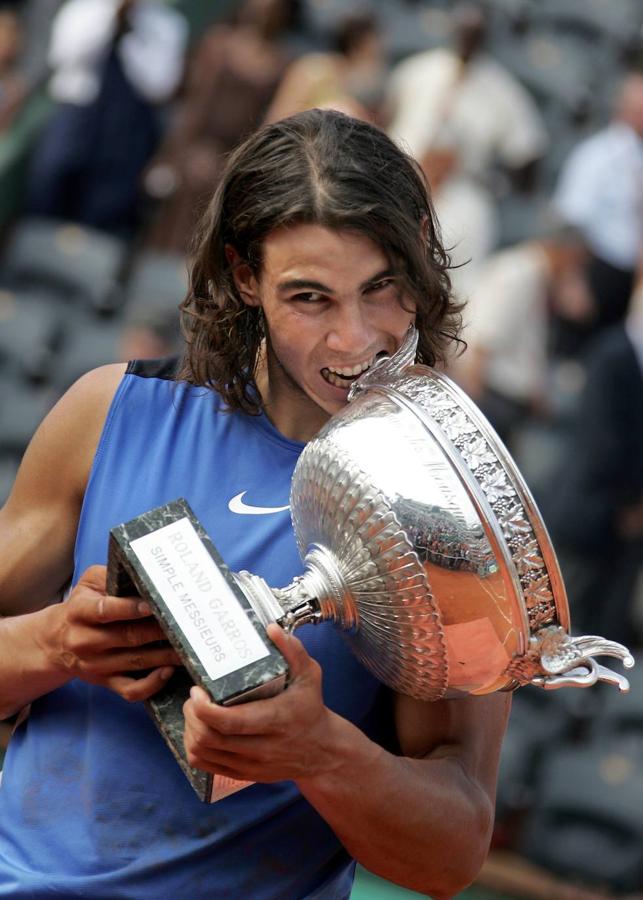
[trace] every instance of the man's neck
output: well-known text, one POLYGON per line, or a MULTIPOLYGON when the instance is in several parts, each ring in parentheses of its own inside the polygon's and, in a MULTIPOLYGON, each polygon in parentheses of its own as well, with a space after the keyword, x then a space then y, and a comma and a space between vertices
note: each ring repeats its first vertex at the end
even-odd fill
MULTIPOLYGON (((274 371, 271 377, 268 365, 264 362, 257 371, 256 384, 262 399, 264 412, 275 428, 285 437, 291 440, 306 442, 314 437, 329 418, 329 414, 314 404, 306 394, 296 385, 282 369, 278 372, 274 371)), ((279 365, 273 362, 272 368, 279 365)))

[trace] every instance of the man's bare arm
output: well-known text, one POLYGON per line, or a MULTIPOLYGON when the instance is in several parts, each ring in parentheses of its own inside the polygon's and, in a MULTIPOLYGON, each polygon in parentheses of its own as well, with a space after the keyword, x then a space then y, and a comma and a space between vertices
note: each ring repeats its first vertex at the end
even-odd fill
POLYGON ((88 571, 63 605, 51 602, 60 598, 72 575, 74 543, 82 501, 94 454, 111 399, 122 376, 123 366, 112 366, 94 371, 79 381, 52 410, 36 433, 26 453, 9 500, 0 513, 0 615, 7 617, 0 619, 0 718, 9 716, 39 696, 76 677, 111 687, 129 699, 141 699, 158 688, 175 660, 171 650, 142 650, 140 646, 163 637, 147 608, 140 608, 134 599, 106 598, 104 566, 88 571), (146 679, 136 680, 122 675, 123 670, 156 667, 146 679))
POLYGON ((289 661, 291 676, 288 689, 278 697, 227 708, 214 706, 200 688, 195 688, 184 708, 186 720, 185 745, 190 765, 231 777, 265 782, 292 779, 334 831, 352 856, 377 875, 437 898, 451 897, 475 878, 485 858, 492 832, 497 766, 510 703, 508 694, 426 703, 396 696, 395 719, 402 756, 391 754, 367 738, 358 728, 323 705, 320 668, 295 637, 289 637, 272 625, 269 634, 289 661))
POLYGON ((486 857, 493 829, 497 769, 500 747, 510 706, 508 694, 483 696, 427 704, 397 696, 397 717, 402 756, 395 756, 374 745, 367 745, 362 735, 343 734, 337 767, 330 777, 322 775, 298 783, 306 797, 327 820, 350 854, 366 867, 382 877, 435 898, 446 898, 460 892, 475 879, 486 857))
POLYGON ((91 465, 110 401, 122 372, 121 366, 98 369, 79 380, 54 407, 37 430, 25 454, 10 496, 0 513, 0 615, 15 615, 40 609, 57 598, 69 582, 73 569, 73 553, 78 520, 91 465))

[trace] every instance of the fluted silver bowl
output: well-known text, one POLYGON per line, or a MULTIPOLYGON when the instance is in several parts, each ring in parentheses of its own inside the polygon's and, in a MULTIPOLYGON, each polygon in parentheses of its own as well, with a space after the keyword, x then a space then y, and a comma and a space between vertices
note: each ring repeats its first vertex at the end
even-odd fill
POLYGON ((587 686, 603 679, 627 691, 627 679, 597 663, 591 655, 607 654, 621 659, 628 668, 634 661, 624 646, 594 636, 572 637, 565 589, 552 545, 534 501, 513 460, 483 415, 452 381, 430 368, 413 364, 418 335, 412 330, 396 355, 378 362, 353 385, 347 407, 332 418, 304 451, 294 473, 291 495, 292 522, 307 573, 285 589, 272 591, 285 614, 273 616, 291 627, 306 621, 333 620, 343 629, 358 658, 381 680, 402 693, 428 700, 465 693, 482 694, 527 683, 548 687, 587 686))

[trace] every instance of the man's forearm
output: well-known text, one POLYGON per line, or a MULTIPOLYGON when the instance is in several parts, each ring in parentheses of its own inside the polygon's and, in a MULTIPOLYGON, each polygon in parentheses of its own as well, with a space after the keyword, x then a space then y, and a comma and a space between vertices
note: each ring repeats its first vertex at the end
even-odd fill
POLYGON ((0 719, 10 716, 35 699, 65 683, 71 677, 64 668, 55 664, 52 654, 48 651, 46 637, 53 630, 53 621, 57 612, 56 607, 48 607, 39 611, 19 616, 0 618, 0 719))
POLYGON ((368 869, 389 880, 437 898, 453 896, 474 879, 486 856, 490 840, 493 821, 492 803, 480 785, 467 776, 456 755, 413 759, 394 756, 371 742, 358 730, 340 720, 338 724, 337 765, 328 771, 296 782, 302 793, 330 825, 351 855, 368 869))
MULTIPOLYGON (((184 707, 186 757, 191 766, 238 779, 264 782, 293 781, 330 826, 351 855, 374 872, 404 886, 440 898, 452 896, 474 879, 486 856, 491 835, 498 758, 511 699, 505 695, 424 702, 394 693, 392 714, 398 743, 405 756, 392 755, 371 740, 357 727, 323 704, 321 669, 294 635, 289 635, 275 625, 269 625, 268 635, 287 661, 290 673, 288 689, 274 697, 226 707, 213 703, 203 689, 195 687, 184 707)), ((387 716, 386 704, 382 703, 381 716, 387 716)))

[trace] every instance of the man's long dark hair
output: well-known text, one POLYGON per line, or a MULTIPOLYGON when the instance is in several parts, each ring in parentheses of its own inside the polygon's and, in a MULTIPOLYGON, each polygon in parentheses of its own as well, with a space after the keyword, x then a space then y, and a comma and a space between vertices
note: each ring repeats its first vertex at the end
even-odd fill
POLYGON ((179 377, 189 383, 207 386, 219 392, 229 407, 256 415, 261 409, 261 399, 253 388, 258 354, 265 331, 260 308, 246 305, 237 292, 225 250, 231 244, 258 277, 261 273, 263 241, 269 233, 280 226, 304 223, 360 233, 375 242, 401 276, 403 293, 417 305, 416 326, 419 332, 418 361, 432 365, 444 360, 448 346, 457 338, 461 323, 460 308, 451 297, 448 254, 443 246, 425 180, 417 164, 376 127, 334 111, 313 109, 260 128, 232 153, 196 237, 191 260, 190 290, 181 307, 186 350, 179 377))

